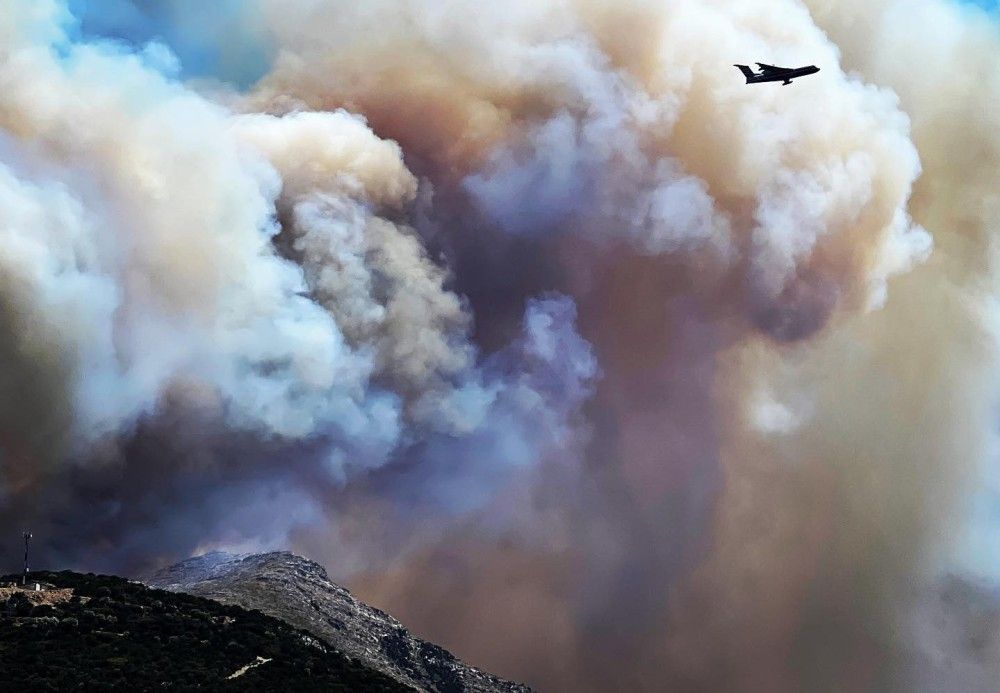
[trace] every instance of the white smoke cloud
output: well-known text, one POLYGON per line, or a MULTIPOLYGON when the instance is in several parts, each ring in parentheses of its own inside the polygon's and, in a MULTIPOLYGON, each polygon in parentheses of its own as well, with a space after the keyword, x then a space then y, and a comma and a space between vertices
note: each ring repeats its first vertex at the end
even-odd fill
POLYGON ((166 396, 212 412, 235 428, 291 439, 326 438, 334 448, 329 457, 334 474, 342 478, 346 467, 380 466, 408 436, 406 418, 445 431, 475 430, 503 383, 482 384, 467 335, 469 317, 459 297, 443 288, 447 273, 428 258, 414 231, 381 215, 403 218, 416 192, 416 180, 405 168, 398 145, 377 138, 360 118, 343 112, 294 114, 284 117, 234 114, 163 75, 162 45, 134 55, 113 44, 73 44, 57 30, 66 13, 58 4, 17 3, 3 21, 0 124, 13 139, 9 151, 33 163, 3 170, 5 303, 17 330, 19 370, 48 357, 68 372, 47 396, 70 406, 69 436, 81 455, 98 438, 126 433, 141 417, 153 415, 166 396), (287 243, 289 257, 277 253, 274 243, 287 243))
POLYGON ((19 285, 22 297, 49 331, 45 346, 73 360, 78 384, 66 383, 76 407, 76 433, 87 439, 118 431, 155 407, 158 398, 178 379, 190 378, 214 388, 235 424, 266 427, 280 435, 301 436, 336 423, 391 440, 395 434, 391 401, 376 397, 367 402, 364 387, 371 365, 368 358, 347 348, 334 321, 317 306, 295 294, 305 286, 299 269, 270 250, 274 196, 281 181, 272 169, 244 156, 228 131, 228 114, 160 76, 140 59, 98 46, 66 46, 66 56, 56 55, 57 46, 32 45, 5 50, 3 124, 38 160, 73 171, 72 177, 42 171, 34 187, 20 186, 20 195, 39 218, 7 229, 14 239, 34 236, 34 253, 23 255, 12 242, 6 260, 38 285, 19 285), (34 308, 35 300, 50 295, 44 310, 34 308))
POLYGON ((377 214, 402 216, 416 195, 417 182, 405 167, 397 144, 379 140, 361 120, 344 112, 331 113, 295 113, 282 118, 253 114, 238 118, 233 128, 238 136, 263 152, 282 174, 283 187, 279 208, 289 217, 288 230, 292 249, 304 270, 309 289, 336 320, 354 348, 371 352, 375 361, 374 376, 385 380, 410 399, 418 399, 430 390, 442 387, 471 368, 475 356, 466 336, 469 319, 459 298, 443 288, 446 272, 428 259, 415 232, 377 214))

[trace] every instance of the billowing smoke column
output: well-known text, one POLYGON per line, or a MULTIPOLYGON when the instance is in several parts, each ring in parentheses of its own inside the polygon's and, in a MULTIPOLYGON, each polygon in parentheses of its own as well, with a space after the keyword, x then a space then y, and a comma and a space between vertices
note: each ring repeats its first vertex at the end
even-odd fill
POLYGON ((323 560, 339 579, 473 662, 550 690, 883 690, 923 686, 905 664, 904 620, 916 585, 934 576, 962 532, 964 503, 995 448, 997 185, 1000 181, 1000 37, 990 15, 941 0, 838 2, 470 2, 260 0, 219 4, 193 29, 194 2, 76 4, 11 0, 0 18, 0 351, 5 356, 0 401, 0 518, 31 522, 50 562, 134 572, 210 547, 291 547, 323 560), (823 68, 792 86, 747 87, 731 64, 753 60, 823 68))
MULTIPOLYGON (((4 419, 5 491, 13 509, 58 515, 83 511, 61 497, 97 474, 124 475, 140 486, 123 495, 101 484, 111 522, 140 495, 161 492, 145 487, 145 453, 127 448, 157 437, 203 440, 205 459, 186 459, 181 490, 169 455, 154 467, 167 491, 151 521, 172 506, 231 492, 216 474, 233 474, 251 497, 269 478, 308 473, 319 479, 283 484, 274 502, 259 498, 262 524, 290 511, 284 531, 304 512, 301 499, 285 503, 312 483, 334 487, 357 472, 412 458, 456 438, 495 448, 489 473, 498 476, 563 450, 597 369, 589 347, 574 331, 575 310, 567 298, 545 294, 525 305, 524 331, 494 357, 480 357, 468 337, 471 316, 459 296, 444 287, 448 272, 429 258, 414 230, 402 222, 414 205, 419 183, 404 166, 398 145, 378 139, 359 117, 342 112, 271 116, 234 113, 185 88, 168 76, 175 63, 165 47, 153 44, 134 54, 113 43, 69 43, 59 26, 67 20, 59 4, 16 4, 4 19, 4 278, 4 328, 9 367, 4 419), (262 467, 253 461, 256 441, 276 447, 262 467), (45 507, 53 487, 68 507, 45 507)), ((249 517, 240 531, 259 537, 258 521, 249 517)))

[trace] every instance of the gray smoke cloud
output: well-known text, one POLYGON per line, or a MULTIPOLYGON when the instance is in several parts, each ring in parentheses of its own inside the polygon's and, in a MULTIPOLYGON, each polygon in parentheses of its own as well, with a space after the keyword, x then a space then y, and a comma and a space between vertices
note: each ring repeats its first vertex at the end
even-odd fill
POLYGON ((274 0, 219 4, 196 31, 187 1, 87 6, 12 0, 0 20, 0 352, 6 357, 0 400, 0 517, 33 523, 50 563, 135 572, 205 549, 289 546, 325 562, 336 577, 430 638, 483 666, 548 690, 930 690, 933 685, 908 662, 908 627, 929 641, 910 586, 932 582, 965 531, 962 509, 995 451, 997 273, 992 241, 998 222, 998 33, 993 16, 942 0, 653 2, 453 3, 274 0), (792 86, 744 86, 733 62, 820 65, 821 72, 792 86))
MULTIPOLYGON (((3 173, 5 310, 11 382, 3 427, 9 452, 4 471, 10 512, 45 518, 88 511, 70 479, 92 475, 101 492, 114 498, 108 520, 126 522, 133 511, 162 524, 176 493, 194 514, 212 515, 202 533, 174 540, 193 546, 210 539, 219 526, 248 540, 283 537, 320 500, 303 487, 310 482, 335 486, 360 471, 385 465, 417 444, 441 447, 440 436, 478 444, 518 443, 506 460, 484 465, 495 479, 560 445, 597 370, 587 344, 574 335, 572 306, 556 296, 528 304, 523 338, 503 353, 513 362, 504 369, 487 367, 468 338, 471 317, 461 298, 446 288, 447 271, 429 258, 414 230, 402 223, 416 195, 417 181, 404 165, 399 145, 379 139, 360 117, 343 112, 274 116, 234 113, 175 81, 167 48, 152 44, 136 54, 110 42, 72 43, 61 31, 66 11, 59 3, 16 3, 4 19, 2 124, 6 135, 3 173), (142 438, 191 437, 192 459, 158 462, 168 469, 148 470, 142 438), (281 490, 243 518, 224 519, 239 497, 256 495, 258 483, 281 490), (141 485, 159 479, 168 498, 144 500, 141 485), (245 474, 234 490, 220 491, 218 475, 238 474, 241 463, 245 474), (273 460, 246 452, 255 442, 270 448, 273 460)), ((116 543, 109 562, 147 559, 116 543)), ((79 539, 103 542, 92 526, 79 539)))

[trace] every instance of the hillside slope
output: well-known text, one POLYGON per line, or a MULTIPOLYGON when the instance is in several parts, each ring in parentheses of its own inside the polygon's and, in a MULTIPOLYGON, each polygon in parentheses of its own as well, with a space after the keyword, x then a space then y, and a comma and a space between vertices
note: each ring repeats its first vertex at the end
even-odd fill
POLYGON ((364 664, 343 654, 317 638, 262 613, 185 594, 167 592, 116 577, 66 572, 35 572, 30 581, 42 583, 42 592, 26 592, 11 586, 13 575, 0 580, 0 631, 0 691, 96 690, 147 691, 152 690, 367 691, 393 693, 414 690, 364 664))
POLYGON ((187 560, 162 571, 149 580, 149 584, 172 591, 185 592, 236 605, 259 610, 318 636, 335 648, 404 683, 419 689, 441 693, 526 693, 529 688, 499 678, 465 664, 442 648, 414 637, 393 617, 354 598, 349 591, 333 583, 320 565, 287 552, 237 556, 225 553, 214 552, 187 560))

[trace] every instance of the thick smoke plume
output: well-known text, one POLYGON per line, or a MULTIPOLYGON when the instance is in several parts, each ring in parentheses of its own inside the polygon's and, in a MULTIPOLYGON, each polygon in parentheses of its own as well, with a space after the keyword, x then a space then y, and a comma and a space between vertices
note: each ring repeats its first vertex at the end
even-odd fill
POLYGON ((999 281, 994 236, 1000 229, 1000 35, 993 15, 943 0, 832 2, 809 0, 470 2, 262 0, 217 3, 207 16, 186 1, 93 3, 9 0, 0 17, 0 349, 5 358, 0 401, 0 518, 32 524, 51 564, 137 572, 209 547, 291 547, 317 558, 361 594, 474 663, 547 690, 874 691, 930 687, 907 662, 914 593, 946 565, 968 521, 962 510, 994 453, 999 281), (822 68, 793 86, 746 86, 731 64, 755 61, 822 68))

